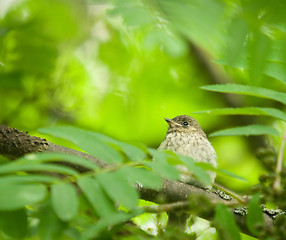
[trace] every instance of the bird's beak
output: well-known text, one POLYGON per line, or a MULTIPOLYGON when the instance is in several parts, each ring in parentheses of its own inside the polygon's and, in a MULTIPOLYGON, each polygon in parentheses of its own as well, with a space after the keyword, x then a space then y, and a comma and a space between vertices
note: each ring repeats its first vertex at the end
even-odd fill
POLYGON ((181 126, 173 120, 168 118, 164 118, 167 123, 168 123, 169 127, 175 127, 176 125, 179 126, 181 126))
POLYGON ((165 121, 169 124, 172 120, 168 118, 164 118, 165 121))

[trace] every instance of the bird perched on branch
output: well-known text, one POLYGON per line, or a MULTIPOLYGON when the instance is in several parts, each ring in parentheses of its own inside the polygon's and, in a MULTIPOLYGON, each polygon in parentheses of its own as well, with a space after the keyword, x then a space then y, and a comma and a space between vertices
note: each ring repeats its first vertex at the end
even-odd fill
MULTIPOLYGON (((158 149, 165 150, 170 150, 176 153, 191 157, 198 162, 205 162, 210 164, 215 167, 217 166, 216 154, 214 149, 208 139, 205 133, 201 128, 198 122, 193 118, 187 115, 182 115, 176 117, 172 119, 165 118, 165 119, 169 126, 166 136, 160 145, 158 149)), ((183 174, 181 176, 181 181, 187 183, 192 183, 195 181, 190 176, 183 174)), ((209 171, 212 185, 217 173, 209 171)), ((178 168, 180 170, 187 171, 187 167, 179 165, 178 168)), ((169 214, 169 222, 174 220, 170 219, 172 215, 169 214)), ((201 183, 200 186, 205 187, 211 187, 209 186, 203 186, 201 183)))

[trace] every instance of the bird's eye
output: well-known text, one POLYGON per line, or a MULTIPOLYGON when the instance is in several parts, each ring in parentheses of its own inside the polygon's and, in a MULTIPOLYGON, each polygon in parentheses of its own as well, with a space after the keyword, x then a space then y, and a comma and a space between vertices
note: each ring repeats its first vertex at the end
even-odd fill
POLYGON ((183 126, 188 126, 189 123, 185 121, 184 123, 183 121, 183 126))

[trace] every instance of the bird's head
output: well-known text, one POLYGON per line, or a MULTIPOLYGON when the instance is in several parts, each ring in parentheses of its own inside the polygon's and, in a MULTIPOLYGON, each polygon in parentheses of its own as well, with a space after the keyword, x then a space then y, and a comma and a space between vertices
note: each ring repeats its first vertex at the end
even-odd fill
POLYGON ((169 126, 168 131, 167 133, 176 132, 185 133, 189 133, 191 134, 196 132, 201 134, 205 136, 205 134, 201 128, 198 122, 193 118, 187 115, 181 115, 172 119, 166 118, 165 119, 169 126))

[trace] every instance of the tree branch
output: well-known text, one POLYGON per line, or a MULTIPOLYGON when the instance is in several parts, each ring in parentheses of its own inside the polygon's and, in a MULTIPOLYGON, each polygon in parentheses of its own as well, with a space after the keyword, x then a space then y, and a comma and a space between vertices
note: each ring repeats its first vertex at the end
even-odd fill
MULTIPOLYGON (((0 125, 0 154, 10 159, 14 159, 22 156, 29 153, 36 152, 54 152, 70 154, 78 156, 89 160, 97 165, 101 168, 108 166, 108 164, 92 156, 82 152, 52 143, 43 138, 28 135, 28 134, 13 128, 8 127, 4 125, 0 125)), ((82 167, 76 166, 76 169, 82 172, 88 170, 82 167)))
MULTIPOLYGON (((73 154, 89 160, 95 163, 102 168, 109 166, 108 164, 88 154, 65 147, 51 143, 45 139, 33 136, 29 136, 28 134, 13 128, 2 125, 0 128, 0 154, 5 156, 10 159, 14 159, 24 155, 25 154, 33 152, 42 152, 46 151, 51 152, 58 152, 62 153, 73 154)), ((181 207, 186 209, 186 201, 192 197, 201 196, 208 200, 215 205, 220 202, 230 207, 234 207, 240 204, 235 200, 224 198, 217 192, 202 189, 191 185, 176 181, 164 180, 163 183, 162 189, 158 191, 152 189, 148 189, 137 185, 137 189, 142 199, 155 202, 156 203, 172 203, 165 205, 159 209, 166 207, 170 210, 175 210, 181 207)), ((249 233, 245 223, 246 211, 236 209, 232 209, 237 223, 243 232, 249 233)), ((264 218, 267 227, 271 228, 273 225, 274 217, 266 211, 264 211, 264 218)), ((200 216, 208 220, 212 219, 214 212, 214 208, 206 209, 207 213, 205 212, 200 216)), ((64 162, 62 164, 67 165, 76 169, 81 172, 87 171, 87 169, 64 162)))

